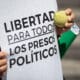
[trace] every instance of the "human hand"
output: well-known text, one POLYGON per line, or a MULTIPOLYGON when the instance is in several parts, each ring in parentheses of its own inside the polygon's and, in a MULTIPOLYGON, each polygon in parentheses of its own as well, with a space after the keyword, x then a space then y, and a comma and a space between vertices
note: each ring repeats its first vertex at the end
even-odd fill
POLYGON ((66 15, 68 16, 68 18, 67 22, 66 22, 64 27, 60 28, 61 27, 56 26, 57 35, 60 35, 64 32, 71 28, 71 27, 74 23, 75 15, 72 10, 73 9, 67 8, 68 9, 64 10, 66 15))
POLYGON ((2 77, 6 71, 7 69, 7 64, 6 53, 4 52, 0 52, 0 77, 2 77))

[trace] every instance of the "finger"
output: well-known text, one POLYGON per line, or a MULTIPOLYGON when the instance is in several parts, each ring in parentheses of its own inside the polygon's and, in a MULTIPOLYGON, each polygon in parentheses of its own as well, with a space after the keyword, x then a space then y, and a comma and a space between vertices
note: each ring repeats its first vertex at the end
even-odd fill
POLYGON ((75 15, 73 14, 70 16, 68 16, 68 21, 69 23, 73 23, 75 18, 75 15))
POLYGON ((3 65, 5 66, 0 67, 0 74, 5 72, 7 69, 7 65, 3 65))
POLYGON ((75 19, 75 14, 73 12, 71 15, 72 20, 73 19, 75 19))
POLYGON ((69 8, 65 10, 66 15, 71 15, 72 11, 73 10, 69 8))
POLYGON ((74 23, 65 23, 65 27, 70 28, 73 24, 74 23))
POLYGON ((4 59, 0 60, 0 67, 6 65, 7 65, 7 59, 4 59))
POLYGON ((0 59, 2 59, 6 57, 8 55, 4 52, 0 52, 0 59))

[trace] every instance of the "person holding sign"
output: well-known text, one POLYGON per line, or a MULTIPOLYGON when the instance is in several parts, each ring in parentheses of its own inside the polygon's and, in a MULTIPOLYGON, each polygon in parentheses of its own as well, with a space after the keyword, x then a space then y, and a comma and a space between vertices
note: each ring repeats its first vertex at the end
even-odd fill
MULTIPOLYGON (((59 42, 60 40, 61 38, 59 40, 60 35, 65 34, 63 33, 71 28, 71 25, 72 27, 74 23, 73 22, 73 21, 75 17, 75 16, 72 10, 68 8, 69 9, 64 10, 65 14, 70 17, 68 17, 67 23, 65 23, 65 27, 61 28, 57 26, 56 25, 56 29, 59 42)), ((7 69, 7 64, 6 53, 2 51, 0 53, 0 78, 3 76, 7 69)), ((62 47, 60 43, 60 42, 59 43, 60 49, 61 55, 60 53, 61 57, 62 58, 65 53, 66 49, 63 51, 64 50, 60 47, 62 47)), ((67 47, 69 47, 68 45, 67 47)), ((67 37, 68 37, 68 36, 67 35, 67 37)), ((71 40, 71 42, 72 42, 72 41, 71 40)))

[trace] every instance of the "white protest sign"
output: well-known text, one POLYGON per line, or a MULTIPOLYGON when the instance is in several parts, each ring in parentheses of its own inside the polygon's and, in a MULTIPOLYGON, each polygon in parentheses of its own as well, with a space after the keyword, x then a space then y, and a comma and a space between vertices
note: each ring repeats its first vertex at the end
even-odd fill
POLYGON ((56 35, 55 27, 53 23, 53 17, 54 13, 57 9, 57 7, 56 0, 0 0, 0 46, 2 50, 8 53, 8 68, 5 79, 3 80, 62 80, 62 73, 60 59, 59 51, 58 46, 56 35))

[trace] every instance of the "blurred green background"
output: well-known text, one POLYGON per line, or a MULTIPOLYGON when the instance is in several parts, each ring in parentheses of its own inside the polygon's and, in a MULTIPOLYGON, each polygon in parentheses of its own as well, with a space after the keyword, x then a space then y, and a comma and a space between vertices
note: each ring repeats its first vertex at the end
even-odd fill
MULTIPOLYGON (((67 54, 63 57, 62 61, 62 65, 63 73, 66 79, 67 80, 80 80, 80 35, 78 35, 74 42, 73 42, 71 46, 66 53, 67 54)), ((60 10, 68 8, 72 8, 73 12, 75 13, 76 17, 78 20, 77 25, 78 23, 79 28, 80 26, 80 0, 57 0, 58 4, 58 9, 60 10)))

